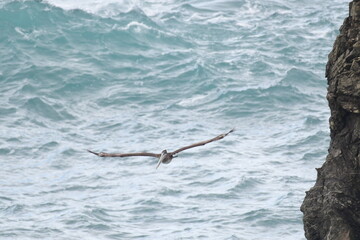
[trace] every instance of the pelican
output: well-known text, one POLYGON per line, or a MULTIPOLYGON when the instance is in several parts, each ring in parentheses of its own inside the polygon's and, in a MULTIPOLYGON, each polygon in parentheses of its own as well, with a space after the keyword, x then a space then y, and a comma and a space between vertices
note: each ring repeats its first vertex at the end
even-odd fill
POLYGON ((235 130, 236 129, 232 129, 228 132, 223 134, 221 134, 211 139, 192 144, 178 149, 172 152, 168 152, 167 150, 163 150, 160 154, 146 152, 124 153, 116 153, 94 152, 90 150, 87 150, 87 151, 100 157, 122 157, 141 156, 145 156, 154 157, 159 159, 157 164, 156 169, 160 166, 161 163, 165 164, 169 164, 172 160, 173 158, 177 157, 177 154, 185 150, 196 147, 204 145, 214 141, 217 141, 222 139, 235 130))

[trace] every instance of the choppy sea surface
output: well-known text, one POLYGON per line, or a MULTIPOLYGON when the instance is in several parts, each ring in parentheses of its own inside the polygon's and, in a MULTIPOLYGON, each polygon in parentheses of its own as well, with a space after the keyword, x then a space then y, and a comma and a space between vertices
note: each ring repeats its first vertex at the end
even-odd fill
POLYGON ((239 239, 243 240, 304 239, 302 215, 299 209, 307 190, 312 187, 316 178, 315 167, 321 166, 326 156, 330 138, 328 125, 329 111, 326 99, 325 65, 340 26, 348 13, 348 1, 291 0, 78 0, 18 1, 1 0, 0 8, 0 239, 239 239), (115 158, 100 158, 85 151, 123 152, 144 151, 159 153, 164 149, 173 150, 188 144, 209 139, 234 127, 236 131, 220 141, 182 152, 172 163, 155 169, 157 159, 149 157, 115 158))

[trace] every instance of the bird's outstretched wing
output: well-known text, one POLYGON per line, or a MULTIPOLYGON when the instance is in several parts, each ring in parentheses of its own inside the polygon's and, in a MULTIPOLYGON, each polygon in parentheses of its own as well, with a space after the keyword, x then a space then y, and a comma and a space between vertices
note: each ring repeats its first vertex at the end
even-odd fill
POLYGON ((87 151, 100 157, 123 157, 140 156, 146 156, 159 158, 161 154, 150 153, 146 152, 132 153, 111 153, 99 152, 99 153, 91 151, 92 150, 87 150, 87 151))
POLYGON ((173 155, 174 155, 182 151, 192 148, 204 145, 211 142, 220 140, 225 137, 232 132, 236 131, 235 130, 234 128, 229 131, 229 132, 222 134, 219 135, 211 139, 207 140, 192 144, 193 145, 186 146, 176 150, 170 153, 173 155))

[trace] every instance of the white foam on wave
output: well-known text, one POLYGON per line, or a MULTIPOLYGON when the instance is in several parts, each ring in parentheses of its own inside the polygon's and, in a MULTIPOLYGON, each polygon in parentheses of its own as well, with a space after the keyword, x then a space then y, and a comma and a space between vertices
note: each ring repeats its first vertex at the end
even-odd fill
POLYGON ((322 38, 320 39, 326 38, 328 34, 329 34, 334 30, 329 27, 325 27, 322 29, 316 28, 308 30, 308 34, 303 36, 305 37, 303 38, 309 39, 307 40, 312 40, 322 38))
POLYGON ((24 39, 29 40, 34 39, 43 34, 45 32, 41 30, 27 30, 19 27, 15 27, 15 31, 21 35, 24 39))
POLYGON ((141 32, 142 28, 143 29, 151 30, 152 28, 143 23, 135 21, 133 21, 131 22, 125 26, 122 30, 125 30, 134 29, 135 32, 141 32))
POLYGON ((79 9, 87 12, 93 14, 98 14, 104 16, 112 16, 118 14, 122 12, 128 12, 136 6, 136 1, 130 0, 80 0, 76 1, 68 0, 47 0, 48 3, 57 7, 59 7, 65 10, 72 10, 79 9))
POLYGON ((194 106, 204 101, 208 96, 207 94, 203 95, 197 95, 190 98, 184 99, 182 100, 177 104, 183 107, 187 107, 194 106))
POLYGON ((148 16, 153 16, 165 12, 169 12, 170 1, 166 0, 160 0, 156 1, 150 0, 146 1, 136 0, 80 0, 76 1, 68 0, 46 0, 46 2, 57 7, 59 7, 65 10, 72 10, 79 9, 89 13, 99 15, 103 17, 111 17, 119 14, 128 12, 134 9, 140 9, 148 16))

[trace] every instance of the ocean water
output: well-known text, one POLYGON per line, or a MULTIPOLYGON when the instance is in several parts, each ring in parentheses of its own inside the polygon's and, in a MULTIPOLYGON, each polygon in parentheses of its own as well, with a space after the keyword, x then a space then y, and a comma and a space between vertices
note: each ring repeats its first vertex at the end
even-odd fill
POLYGON ((329 111, 326 99, 325 65, 340 26, 348 13, 348 1, 289 0, 79 0, 17 1, 1 0, 0 6, 0 239, 223 239, 242 240, 305 239, 300 208, 306 190, 313 186, 316 176, 315 168, 324 162, 330 138, 328 125, 329 111), (85 151, 123 152, 144 151, 159 153, 164 149, 173 150, 188 144, 209 139, 234 127, 236 131, 220 141, 183 152, 169 164, 155 169, 157 159, 149 157, 100 158, 85 151))

